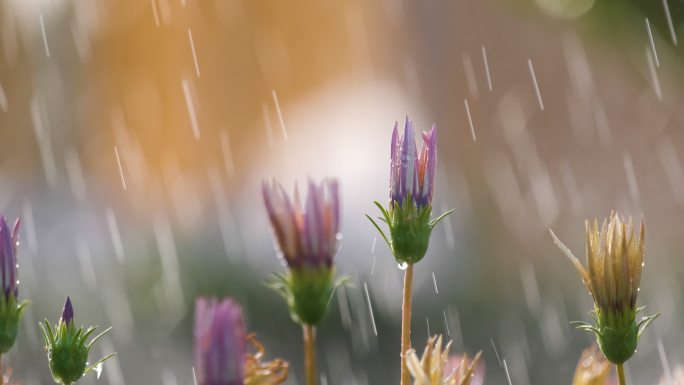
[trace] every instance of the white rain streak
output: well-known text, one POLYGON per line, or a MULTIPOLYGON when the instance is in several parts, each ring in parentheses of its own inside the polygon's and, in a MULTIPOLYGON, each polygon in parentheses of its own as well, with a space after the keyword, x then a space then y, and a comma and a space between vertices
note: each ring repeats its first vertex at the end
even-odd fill
POLYGON ((532 62, 532 60, 528 58, 528 66, 531 78, 532 78, 533 83, 535 91, 535 92, 541 111, 544 111, 544 106, 539 86, 537 79, 532 62))
POLYGON ((73 148, 69 148, 65 154, 65 160, 68 179, 71 191, 77 201, 81 202, 84 201, 86 193, 86 186, 80 159, 77 150, 73 148))
MULTIPOLYGON (((102 366, 107 368, 103 370, 110 385, 125 385, 123 374, 118 357, 114 356, 106 361, 106 365, 102 366)), ((105 335, 99 340, 101 356, 104 357, 116 351, 109 336, 105 335)))
POLYGON ((209 168, 208 175, 218 218, 218 223, 225 252, 229 259, 235 262, 239 262, 242 248, 239 236, 239 229, 238 224, 227 200, 228 195, 219 172, 216 168, 209 168))
POLYGON ((107 224, 115 254, 116 258, 119 263, 123 263, 125 257, 123 244, 118 223, 116 216, 112 208, 107 208, 106 213, 106 218, 107 224))
POLYGON ((227 131, 224 130, 220 132, 219 136, 221 151, 224 163, 225 170, 228 176, 228 177, 232 178, 235 174, 235 165, 229 136, 227 131))
POLYGON ((541 297, 535 272, 533 262, 527 261, 520 266, 520 275, 526 302, 529 311, 533 314, 538 314, 541 306, 541 297))
POLYGON ((512 385, 512 383, 508 366, 505 359, 503 359, 503 365, 505 372, 508 384, 508 385, 512 385))
POLYGON ((426 317, 427 336, 429 337, 431 336, 430 329, 429 317, 426 317))
POLYGON ((151 5, 153 13, 154 21, 155 21, 155 25, 158 29, 160 27, 160 23, 159 12, 157 6, 157 1, 155 0, 150 0, 151 5))
POLYGON ((262 103, 262 113, 267 139, 268 144, 271 149, 275 147, 275 141, 270 113, 270 112, 266 103, 262 103))
POLYGON ((196 76, 199 78, 200 76, 200 70, 196 52, 195 45, 191 29, 188 29, 188 34, 189 42, 191 49, 196 76))
POLYGON ((673 145, 669 139, 663 139, 658 148, 658 155, 662 164, 672 192, 675 199, 679 205, 684 205, 684 169, 673 145))
POLYGON ((432 277, 434 288, 435 294, 439 294, 437 282, 435 274, 435 272, 432 272, 432 277))
POLYGON ((284 139, 287 143, 288 139, 288 134, 285 126, 284 119, 282 113, 277 95, 275 89, 272 90, 272 95, 277 114, 281 128, 284 139))
POLYGON ((377 240, 377 236, 375 237, 374 238, 371 250, 372 255, 374 253, 377 240))
POLYGON ((447 308, 447 312, 449 323, 451 326, 451 338, 453 342, 455 348, 463 348, 463 338, 459 314, 457 310, 451 308, 447 308))
MULTIPOLYGON (((32 306, 27 306, 24 311, 22 318, 23 325, 22 334, 25 330, 29 343, 29 349, 33 350, 37 347, 42 346, 43 342, 42 337, 39 343, 38 339, 39 337, 35 329, 36 323, 33 314, 32 306)), ((26 295, 26 298, 30 298, 29 294, 22 287, 22 295, 26 295)), ((40 349, 41 351, 44 349, 40 349)))
POLYGON ((503 367, 503 365, 499 354, 495 344, 493 338, 490 338, 490 341, 496 356, 498 362, 500 367, 503 367))
POLYGON ((163 385, 178 385, 177 377, 176 376, 171 369, 167 368, 163 368, 162 371, 162 381, 163 385))
POLYGON ((114 146, 114 148, 115 156, 122 185, 123 189, 127 190, 126 180, 124 174, 121 160, 117 146, 114 146))
POLYGON ((7 96, 1 83, 0 85, 0 110, 2 110, 2 112, 7 112, 8 108, 8 101, 7 96))
POLYGON ((193 379, 195 385, 198 385, 196 373, 196 371, 193 365, 192 369, 192 373, 193 379))
POLYGON ((368 287, 366 282, 364 282, 364 290, 367 303, 369 311, 370 318, 372 325, 374 334, 377 336, 378 334, 376 325, 373 312, 372 305, 370 298, 368 287))
POLYGON ((468 53, 464 53, 462 57, 463 66, 465 74, 466 82, 468 89, 470 94, 476 97, 479 95, 479 88, 477 83, 476 76, 474 68, 471 57, 468 53))
POLYGON ((45 53, 47 58, 50 58, 50 51, 47 36, 46 28, 45 26, 43 14, 39 14, 39 18, 43 42, 45 53))
POLYGON ((443 317, 444 327, 446 331, 448 337, 451 338, 451 332, 449 326, 448 318, 447 317, 446 310, 443 310, 443 317))
POLYGON ((27 199, 23 201, 22 208, 22 227, 26 236, 28 247, 31 252, 34 256, 38 253, 38 244, 35 223, 31 201, 27 199))
POLYGON ((174 319, 183 315, 185 311, 185 306, 183 292, 180 279, 179 262, 171 226, 166 217, 162 213, 155 216, 153 226, 161 261, 162 279, 162 287, 165 303, 167 305, 169 314, 165 315, 164 319, 174 319))
POLYGON ((76 241, 75 248, 75 252, 79 262, 80 272, 85 284, 90 290, 94 290, 97 286, 97 280, 93 261, 89 245, 85 239, 79 237, 76 241))
POLYGON ((469 126, 474 143, 476 140, 476 136, 472 119, 471 113, 469 107, 468 100, 464 98, 464 104, 468 120, 469 126))
POLYGON ((368 306, 367 301, 364 297, 363 291, 347 287, 346 291, 349 301, 351 313, 352 325, 359 325, 352 328, 353 332, 351 333, 352 347, 355 353, 360 354, 364 354, 370 351, 371 345, 376 340, 372 340, 373 332, 375 330, 373 325, 369 325, 372 321, 369 313, 366 309, 368 306))
POLYGON ((85 20, 79 18, 73 22, 71 28, 72 37, 74 42, 79 59, 83 64, 87 63, 91 59, 92 49, 88 27, 85 20))
POLYGON ((49 134, 43 124, 43 120, 41 116, 41 111, 39 101, 34 97, 31 102, 31 114, 34 130, 36 137, 47 182, 51 186, 55 186, 57 182, 57 170, 55 162, 54 155, 49 134))
POLYGON ((660 65, 658 56, 657 51, 655 46, 655 42, 653 37, 652 30, 648 17, 646 17, 645 20, 647 32, 648 37, 650 46, 656 66, 659 67, 660 65))
POLYGON ((321 385, 328 385, 328 383, 327 376, 323 373, 320 374, 320 379, 321 385))
POLYGON ((373 258, 371 268, 371 276, 374 275, 374 271, 376 262, 376 255, 373 254, 373 258))
POLYGON ((668 2, 667 0, 662 0, 662 2, 668 26, 669 31, 674 45, 678 45, 678 42, 675 29, 673 23, 668 2))
POLYGON ((633 202, 638 204, 640 200, 640 195, 636 175, 632 159, 626 151, 623 155, 623 163, 630 193, 633 202))
POLYGON ((196 109, 193 100, 189 82, 187 79, 183 78, 182 81, 182 87, 185 101, 188 112, 189 118, 192 128, 195 139, 198 140, 200 139, 200 131, 196 113, 196 109))
POLYGON ((674 383, 671 369, 667 359, 667 357, 662 340, 663 339, 658 339, 657 347, 659 356, 663 369, 665 376, 666 381, 665 385, 675 385, 675 381, 674 383))
POLYGON ((662 90, 660 81, 657 73, 655 60, 653 55, 650 49, 646 46, 646 54, 651 81, 653 88, 658 100, 662 100, 662 90))
POLYGON ((493 91, 492 79, 491 77, 490 70, 487 57, 486 49, 484 45, 482 46, 481 47, 482 57, 485 70, 486 78, 489 91, 493 91))

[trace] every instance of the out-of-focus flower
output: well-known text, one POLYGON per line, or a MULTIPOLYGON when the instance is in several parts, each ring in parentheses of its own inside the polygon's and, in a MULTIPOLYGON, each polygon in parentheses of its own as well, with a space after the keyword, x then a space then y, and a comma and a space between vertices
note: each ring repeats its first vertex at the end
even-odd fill
POLYGON ((198 385, 276 385, 282 383, 288 376, 288 364, 280 359, 268 362, 262 362, 265 350, 261 344, 256 340, 255 335, 246 335, 242 311, 239 305, 231 299, 198 298, 195 307, 194 342, 196 375, 198 385), (249 354, 247 350, 247 341, 256 349, 256 354, 249 354))
POLYGON ((250 334, 246 339, 252 346, 256 352, 255 354, 248 354, 245 361, 244 366, 245 373, 244 378, 245 385, 276 385, 282 383, 287 379, 289 368, 288 363, 280 359, 274 359, 273 361, 261 362, 265 352, 264 346, 256 339, 255 334, 250 334))
POLYGON ((640 337, 644 330, 659 314, 645 317, 637 323, 635 319, 638 310, 636 304, 644 257, 644 228, 642 220, 638 237, 635 235, 631 219, 625 224, 617 213, 612 213, 609 220, 605 220, 600 230, 596 220, 591 224, 588 219, 585 223, 587 242, 586 247, 588 271, 564 244, 551 232, 554 241, 572 262, 579 272, 594 301, 593 317, 597 325, 580 322, 578 328, 594 332, 601 350, 609 361, 616 364, 622 364, 634 354, 640 337))
POLYGON ((545 12, 554 17, 562 19, 575 19, 585 14, 591 10, 595 3, 595 0, 535 0, 538 6, 545 12))
POLYGON ((94 343, 111 329, 110 327, 90 340, 86 341, 97 328, 93 326, 86 329, 84 327, 76 328, 74 320, 74 311, 69 297, 67 297, 59 322, 52 328, 47 318, 40 326, 48 357, 50 367, 54 381, 60 384, 68 385, 77 381, 84 375, 94 369, 98 368, 102 363, 117 353, 113 353, 88 366, 88 355, 94 343))
POLYGON ((294 202, 277 182, 263 184, 262 193, 273 231, 281 254, 286 263, 288 270, 286 274, 277 275, 277 281, 272 285, 287 301, 292 317, 295 321, 310 325, 317 325, 325 315, 329 301, 336 285, 333 281, 335 271, 333 263, 340 237, 340 210, 339 187, 337 180, 327 179, 319 184, 309 181, 308 186, 308 194, 305 205, 301 205, 299 195, 296 186, 294 202))
POLYGON ((598 348, 595 344, 584 350, 579 361, 574 374, 572 385, 606 385, 606 382, 610 373, 611 366, 609 361, 600 353, 598 348))
POLYGON ((18 296, 17 255, 18 239, 18 233, 21 221, 17 219, 12 230, 10 228, 5 217, 0 216, 0 282, 4 295, 0 295, 0 354, 7 353, 11 348, 15 342, 18 330, 18 324, 29 301, 18 302, 18 296))
POLYGON ((407 356, 407 365, 416 385, 472 385, 481 384, 483 376, 483 372, 479 377, 474 375, 481 356, 481 351, 470 361, 465 353, 462 357, 457 358, 458 364, 449 358, 450 341, 442 351, 442 335, 429 338, 420 361, 414 349, 409 350, 407 356))
POLYGON ((422 133, 423 145, 419 154, 417 150, 414 128, 411 121, 407 118, 404 129, 403 135, 399 136, 398 123, 395 123, 391 141, 390 184, 390 194, 388 209, 378 202, 374 202, 383 214, 379 219, 388 225, 390 232, 389 238, 375 221, 367 215, 369 219, 381 234, 399 263, 415 263, 421 260, 427 251, 432 230, 437 223, 452 211, 450 211, 431 221, 436 161, 436 129, 434 124, 430 131, 422 133))
POLYGON ((198 298, 196 303, 195 312, 194 337, 195 353, 195 368, 198 385, 244 385, 244 359, 246 355, 246 340, 244 323, 239 305, 230 299, 217 300, 213 299, 198 298))

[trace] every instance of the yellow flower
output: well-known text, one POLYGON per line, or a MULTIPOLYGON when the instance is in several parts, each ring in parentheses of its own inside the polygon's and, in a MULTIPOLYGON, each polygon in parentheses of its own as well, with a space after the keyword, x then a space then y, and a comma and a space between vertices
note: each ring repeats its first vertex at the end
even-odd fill
POLYGON ((605 384, 610 373, 611 366, 609 361, 604 358, 596 345, 592 345, 591 347, 584 350, 578 363, 573 380, 572 385, 603 385, 605 384))
POLYGON ((451 344, 451 340, 442 351, 442 335, 429 338, 420 361, 414 349, 407 351, 407 366, 414 380, 414 385, 469 385, 473 376, 474 371, 477 366, 481 356, 481 352, 477 353, 473 360, 469 361, 465 353, 458 368, 448 373, 444 373, 446 365, 449 359, 448 355, 451 344))
POLYGON ((585 268, 566 246, 550 231, 555 243, 575 265, 594 300, 594 312, 595 326, 580 322, 578 328, 593 331, 596 335, 599 346, 608 360, 616 364, 624 363, 635 352, 638 340, 646 326, 659 315, 645 317, 637 325, 635 318, 638 311, 636 304, 644 258, 644 226, 642 220, 638 238, 635 234, 631 218, 625 224, 618 214, 613 212, 608 220, 605 219, 600 231, 596 220, 591 224, 589 220, 585 221, 586 233, 586 250, 587 268, 585 268))
POLYGON ((251 334, 247 336, 247 340, 252 346, 256 350, 256 354, 247 354, 244 365, 244 385, 275 385, 280 384, 287 379, 289 366, 288 363, 280 359, 276 359, 272 361, 266 362, 261 361, 265 353, 264 347, 256 338, 255 334, 251 334))

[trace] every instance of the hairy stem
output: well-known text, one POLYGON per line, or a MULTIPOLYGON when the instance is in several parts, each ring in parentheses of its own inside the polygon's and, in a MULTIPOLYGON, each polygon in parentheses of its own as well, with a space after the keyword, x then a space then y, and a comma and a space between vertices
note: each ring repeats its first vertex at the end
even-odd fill
POLYGON ((626 382, 625 377, 623 364, 616 364, 617 371, 618 377, 618 384, 621 385, 626 385, 626 382))
POLYGON ((315 341, 315 326, 304 323, 303 327, 304 349, 305 371, 305 385, 316 385, 316 364, 315 341))
POLYGON ((412 290, 413 272, 413 263, 409 263, 405 271, 404 282, 402 308, 402 323, 401 362, 401 385, 410 385, 410 376, 407 365, 407 352, 411 347, 410 335, 411 315, 412 290))

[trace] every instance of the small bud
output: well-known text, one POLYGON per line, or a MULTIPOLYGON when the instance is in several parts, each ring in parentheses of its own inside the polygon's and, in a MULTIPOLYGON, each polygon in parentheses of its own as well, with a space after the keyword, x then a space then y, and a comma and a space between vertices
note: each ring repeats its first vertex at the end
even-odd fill
POLYGON ((288 270, 287 274, 277 275, 277 281, 271 285, 287 300, 291 316, 297 322, 316 326, 325 315, 330 298, 336 285, 334 281, 335 270, 334 265, 334 257, 338 250, 340 219, 340 210, 339 187, 336 179, 328 179, 319 184, 309 181, 305 206, 302 207, 296 187, 294 202, 279 183, 264 183, 262 189, 264 201, 277 244, 288 270))
POLYGON ((69 297, 67 297, 60 320, 53 328, 47 319, 39 324, 43 337, 50 367, 53 378, 56 383, 68 385, 77 381, 85 374, 89 372, 108 359, 115 355, 115 352, 99 360, 92 365, 88 365, 88 355, 94 343, 112 328, 107 329, 90 340, 86 341, 97 328, 93 326, 86 329, 83 327, 75 328, 73 308, 69 297))
POLYGON ((432 230, 438 222, 451 212, 444 213, 435 220, 431 220, 435 170, 436 166, 436 129, 434 124, 430 131, 422 133, 423 146, 419 154, 415 142, 415 134, 412 123, 407 117, 403 135, 399 136, 397 122, 394 127, 391 142, 390 185, 390 196, 388 209, 378 202, 374 202, 384 216, 378 218, 387 224, 389 228, 389 238, 372 217, 366 215, 381 234, 399 263, 417 263, 423 258, 427 251, 432 230))
POLYGON ((0 285, 2 288, 2 293, 0 293, 0 354, 7 353, 15 343, 18 331, 18 325, 22 317, 24 311, 29 302, 25 301, 19 302, 18 297, 17 260, 18 235, 20 224, 20 220, 16 220, 13 230, 11 231, 5 218, 0 215, 0 285))
POLYGON ((585 221, 586 233, 587 270, 564 244, 551 232, 554 241, 575 266, 594 301, 593 317, 597 325, 578 322, 578 328, 594 332, 601 351, 609 361, 615 364, 622 364, 630 358, 636 350, 638 341, 644 330, 659 314, 645 317, 636 323, 636 315, 639 311, 636 304, 644 258, 644 228, 642 220, 638 238, 635 234, 631 219, 625 224, 617 213, 612 213, 609 220, 605 220, 600 231, 596 220, 592 223, 585 221))

